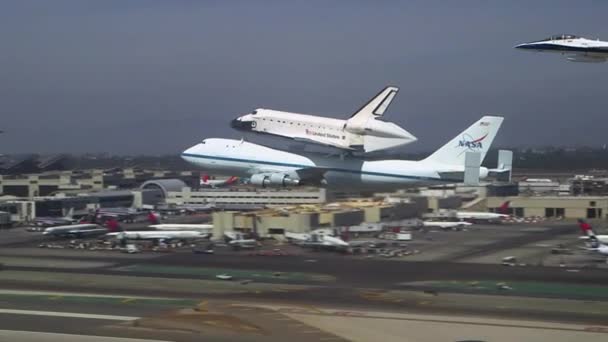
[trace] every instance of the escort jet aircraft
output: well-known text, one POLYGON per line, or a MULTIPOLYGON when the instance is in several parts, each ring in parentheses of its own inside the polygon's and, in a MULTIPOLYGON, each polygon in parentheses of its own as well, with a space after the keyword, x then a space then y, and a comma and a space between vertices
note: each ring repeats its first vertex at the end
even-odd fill
POLYGON ((517 45, 516 49, 526 50, 540 52, 548 52, 559 53, 566 56, 567 60, 573 62, 596 63, 606 62, 608 58, 608 42, 598 40, 594 40, 567 34, 554 36, 545 39, 517 45))
POLYGON ((501 172, 503 170, 490 170, 480 166, 503 121, 503 117, 485 116, 422 161, 397 160, 368 160, 362 157, 354 156, 339 157, 316 154, 297 154, 239 140, 213 138, 207 139, 183 152, 181 156, 184 160, 211 172, 249 177, 251 185, 265 187, 280 187, 304 185, 332 187, 365 188, 385 188, 404 187, 413 185, 463 182, 466 177, 485 178, 490 171, 501 172))
POLYGON ((324 145, 347 151, 365 153, 392 148, 415 142, 417 138, 396 124, 380 120, 400 89, 393 86, 387 86, 379 93, 364 105, 347 120, 336 119, 312 115, 287 112, 259 108, 250 113, 232 120, 231 126, 238 130, 285 137, 300 142, 324 145))

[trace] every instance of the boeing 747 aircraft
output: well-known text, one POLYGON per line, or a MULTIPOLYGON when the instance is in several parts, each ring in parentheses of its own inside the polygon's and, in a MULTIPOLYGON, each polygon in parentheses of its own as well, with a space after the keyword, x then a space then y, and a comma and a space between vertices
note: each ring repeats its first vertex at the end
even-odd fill
POLYGON ((352 115, 349 119, 345 120, 259 108, 248 114, 238 117, 231 122, 232 127, 239 130, 271 135, 279 136, 301 142, 324 145, 348 151, 371 152, 401 146, 414 142, 418 139, 396 124, 380 120, 400 89, 393 86, 387 86, 352 115))
MULTIPOLYGON (((273 186, 315 185, 320 186, 354 188, 375 188, 440 183, 454 183, 463 181, 465 170, 465 155, 469 152, 479 153, 482 162, 501 125, 503 117, 485 116, 472 125, 424 160, 419 161, 397 160, 369 160, 360 157, 348 156, 343 158, 309 154, 299 154, 278 150, 241 140, 225 139, 206 139, 182 153, 182 158, 209 171, 240 176, 249 177, 252 184, 264 187, 273 186)), ((488 168, 473 165, 473 169, 479 168, 479 176, 484 179, 488 174, 488 168)))
POLYGON ((597 63, 606 62, 608 58, 608 42, 598 40, 594 40, 567 34, 554 36, 545 39, 517 45, 515 48, 525 50, 540 52, 548 52, 559 53, 566 56, 567 60, 574 62, 597 63))

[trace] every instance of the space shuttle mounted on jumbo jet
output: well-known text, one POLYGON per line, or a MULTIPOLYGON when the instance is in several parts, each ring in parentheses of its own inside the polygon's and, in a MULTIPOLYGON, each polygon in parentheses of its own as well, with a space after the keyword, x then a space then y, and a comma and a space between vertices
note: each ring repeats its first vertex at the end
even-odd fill
POLYGON ((318 154, 299 154, 275 149, 241 140, 209 138, 183 152, 182 158, 210 172, 249 177, 251 184, 263 187, 275 187, 305 185, 334 187, 365 188, 406 187, 412 185, 465 182, 472 178, 485 178, 491 171, 499 173, 510 171, 511 160, 501 161, 499 152, 499 167, 493 170, 480 166, 495 137, 504 118, 495 116, 484 116, 431 155, 420 161, 396 160, 373 160, 357 156, 344 156, 343 158, 318 154))
POLYGON ((400 89, 393 86, 387 86, 352 115, 349 119, 345 120, 259 108, 248 114, 239 117, 231 121, 231 127, 239 130, 284 137, 297 141, 328 146, 348 151, 371 152, 400 146, 415 142, 417 138, 396 124, 380 120, 400 89))

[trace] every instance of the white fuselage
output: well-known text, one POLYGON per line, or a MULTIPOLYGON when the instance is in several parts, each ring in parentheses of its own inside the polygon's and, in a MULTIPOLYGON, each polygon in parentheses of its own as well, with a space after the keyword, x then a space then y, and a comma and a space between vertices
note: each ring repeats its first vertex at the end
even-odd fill
POLYGON ((453 222, 431 221, 424 221, 423 224, 424 227, 435 227, 444 229, 459 228, 460 228, 472 225, 471 223, 467 222, 453 222))
POLYGON ((183 231, 187 230, 192 231, 197 231, 210 232, 214 229, 212 224, 176 224, 168 223, 166 224, 161 224, 151 225, 148 227, 161 231, 183 231))
POLYGON ((205 238, 209 236, 207 233, 199 231, 126 231, 118 233, 111 233, 107 235, 114 236, 119 239, 138 240, 155 240, 190 239, 205 238))
POLYGON ((526 43, 517 45, 515 48, 523 50, 543 52, 549 52, 563 54, 569 56, 568 60, 576 62, 605 62, 608 58, 608 42, 569 35, 557 36, 543 40, 526 43))
POLYGON ((351 120, 345 120, 302 114, 264 109, 256 109, 253 114, 246 114, 232 121, 232 127, 240 130, 279 136, 299 141, 315 143, 347 150, 369 152, 406 145, 417 140, 412 134, 395 124, 371 117, 363 122, 351 120))
POLYGON ((485 220, 498 220, 503 218, 507 218, 509 215, 495 213, 487 212, 457 212, 455 216, 459 219, 485 220))
MULTIPOLYGON (((388 187, 440 183, 451 183, 459 181, 453 179, 441 178, 439 172, 464 172, 464 165, 448 165, 427 161, 387 160, 366 160, 362 158, 350 157, 345 158, 298 154, 274 149, 249 142, 229 139, 205 139, 202 143, 195 145, 182 153, 182 158, 206 170, 221 174, 228 174, 240 176, 249 176, 262 173, 291 173, 301 169, 318 168, 325 170, 323 177, 328 187, 336 187, 345 186, 350 188, 359 187, 388 187)), ((483 178, 487 176, 487 168, 481 167, 479 176, 483 178)))
POLYGON ((46 228, 43 232, 44 235, 66 235, 89 231, 89 230, 100 229, 100 227, 96 224, 73 224, 75 225, 53 226, 55 227, 46 228))

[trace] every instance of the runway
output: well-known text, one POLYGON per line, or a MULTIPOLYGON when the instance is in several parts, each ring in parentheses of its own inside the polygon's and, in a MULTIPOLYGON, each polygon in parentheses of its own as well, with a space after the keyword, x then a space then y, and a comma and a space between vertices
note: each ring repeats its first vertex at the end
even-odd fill
MULTIPOLYGON (((498 336, 508 326, 526 336, 535 336, 530 328, 506 321, 524 320, 544 327, 546 334, 556 331, 548 322, 574 325, 562 335, 590 340, 605 338, 604 325, 608 310, 608 289, 600 285, 608 283, 608 270, 600 265, 588 267, 580 263, 584 255, 561 256, 569 265, 560 268, 548 249, 540 246, 571 241, 576 234, 566 225, 530 227, 489 226, 466 232, 436 232, 418 233, 408 247, 421 252, 400 260, 346 255, 302 250, 289 256, 255 256, 246 251, 237 252, 221 249, 214 255, 194 254, 187 250, 162 253, 127 254, 118 252, 36 248, 38 241, 32 234, 5 240, 0 256, 3 269, 0 273, 0 335, 23 340, 31 339, 61 340, 62 335, 17 335, 14 330, 174 341, 196 341, 201 334, 219 341, 283 341, 288 338, 295 341, 324 340, 358 340, 348 331, 358 331, 361 336, 366 336, 360 326, 390 341, 403 334, 387 314, 409 315, 399 325, 408 326, 414 335, 422 337, 428 324, 450 327, 464 333, 476 326, 488 336, 498 336), (499 265, 504 253, 515 254, 527 263, 512 267, 499 265), (501 320, 497 323, 471 321, 472 317, 501 320), (223 281, 216 278, 217 274, 229 274, 234 280, 223 281), (458 322, 448 322, 447 317, 459 317, 458 322), (532 263, 539 257, 546 263, 532 263), (340 312, 349 314, 326 314, 340 312)), ((268 247, 299 251, 297 247, 277 245, 268 247)))

